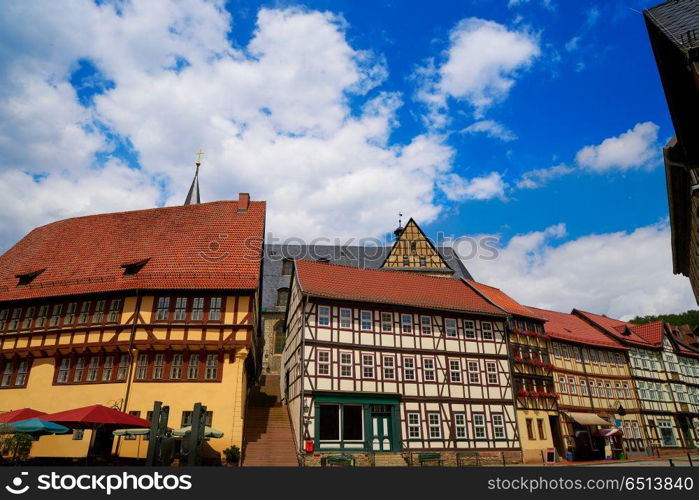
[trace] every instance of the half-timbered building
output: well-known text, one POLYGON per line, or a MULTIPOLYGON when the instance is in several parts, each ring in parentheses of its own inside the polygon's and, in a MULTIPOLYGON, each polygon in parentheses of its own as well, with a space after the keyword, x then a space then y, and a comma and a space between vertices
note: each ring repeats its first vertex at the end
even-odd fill
POLYGON ((560 443, 560 429, 557 405, 557 395, 554 390, 553 369, 549 354, 547 338, 544 327, 545 320, 532 310, 522 305, 498 289, 467 279, 466 283, 488 300, 509 313, 506 329, 509 340, 509 352, 513 375, 513 390, 524 463, 542 463, 551 459, 547 451, 554 449, 554 443, 560 443))
POLYGON ((627 346, 593 327, 576 315, 528 307, 547 320, 544 327, 549 338, 551 359, 560 415, 561 433, 560 452, 575 460, 617 458, 634 453, 645 452, 647 440, 626 356, 627 346))
MULTIPOLYGON (((0 257, 0 412, 27 407, 50 413, 99 403, 148 418, 156 399, 169 406, 169 425, 174 428, 189 424, 194 403, 200 402, 208 406, 207 423, 224 432, 224 438, 209 440, 206 448, 213 457, 230 445, 241 446, 248 377, 255 374, 258 361, 258 324, 261 245, 264 232, 265 205, 242 193, 237 201, 225 201, 80 217, 59 221, 35 229, 0 257)), ((89 431, 68 436, 48 436, 33 444, 33 456, 80 457, 92 450, 134 457, 139 453, 136 442, 122 439, 111 441, 111 435, 96 437, 89 431)))
POLYGON ((506 313, 484 299, 461 280, 429 276, 403 271, 371 270, 300 260, 295 263, 286 318, 287 337, 283 355, 281 391, 289 412, 297 446, 307 463, 315 463, 324 453, 341 451, 370 457, 379 452, 397 452, 440 451, 448 460, 459 450, 503 451, 506 460, 519 461, 521 456, 513 402, 511 376, 505 332, 506 313))

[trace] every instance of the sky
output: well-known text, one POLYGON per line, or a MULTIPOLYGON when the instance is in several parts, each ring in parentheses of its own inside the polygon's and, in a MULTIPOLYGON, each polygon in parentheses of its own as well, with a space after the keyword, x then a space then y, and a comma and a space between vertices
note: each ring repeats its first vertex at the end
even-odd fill
POLYGON ((268 239, 336 237, 345 242, 388 235, 402 219, 413 217, 431 237, 459 248, 466 242, 496 241, 497 258, 487 251, 461 253, 475 279, 499 287, 525 304, 565 311, 574 307, 626 319, 638 315, 679 312, 696 306, 688 280, 672 273, 667 201, 661 149, 674 133, 640 10, 658 3, 641 0, 568 1, 560 0, 472 0, 427 2, 387 0, 227 1, 187 0, 27 2, 0 2, 0 251, 6 250, 34 227, 72 216, 181 204, 192 180, 196 151, 204 150, 200 178, 203 201, 235 199, 240 191, 267 202, 268 239))

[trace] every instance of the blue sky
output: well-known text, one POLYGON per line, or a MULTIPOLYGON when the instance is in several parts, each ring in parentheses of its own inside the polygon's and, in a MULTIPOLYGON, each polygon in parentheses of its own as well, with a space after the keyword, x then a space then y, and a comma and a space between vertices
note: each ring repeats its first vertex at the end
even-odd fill
POLYGON ((32 227, 65 217, 181 203, 192 179, 194 152, 205 150, 201 179, 203 200, 234 198, 242 190, 268 202, 268 227, 273 236, 362 238, 392 232, 399 212, 414 218, 431 234, 457 238, 495 235, 499 240, 500 256, 494 262, 475 257, 465 263, 478 279, 501 287, 525 303, 562 310, 577 307, 617 316, 677 311, 695 305, 686 279, 672 275, 666 193, 660 150, 673 132, 641 13, 655 2, 636 0, 573 2, 560 0, 382 1, 170 1, 75 0, 64 7, 37 1, 0 4, 0 181, 10 188, 0 204, 0 249, 7 249, 32 227))

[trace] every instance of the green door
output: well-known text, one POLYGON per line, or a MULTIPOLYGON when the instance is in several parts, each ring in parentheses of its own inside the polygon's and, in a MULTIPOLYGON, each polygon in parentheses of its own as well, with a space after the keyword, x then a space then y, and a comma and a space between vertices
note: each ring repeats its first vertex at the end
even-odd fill
POLYGON ((392 422, 390 408, 383 405, 374 405, 371 416, 371 428, 372 432, 371 449, 377 452, 388 452, 392 450, 392 422))

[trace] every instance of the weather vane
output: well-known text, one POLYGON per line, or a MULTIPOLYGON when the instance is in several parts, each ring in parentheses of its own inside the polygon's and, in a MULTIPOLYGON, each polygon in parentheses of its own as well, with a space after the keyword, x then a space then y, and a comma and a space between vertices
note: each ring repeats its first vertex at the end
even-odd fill
POLYGON ((201 165, 201 156, 204 155, 203 151, 200 150, 196 153, 197 157, 197 161, 196 163, 197 167, 201 165))

